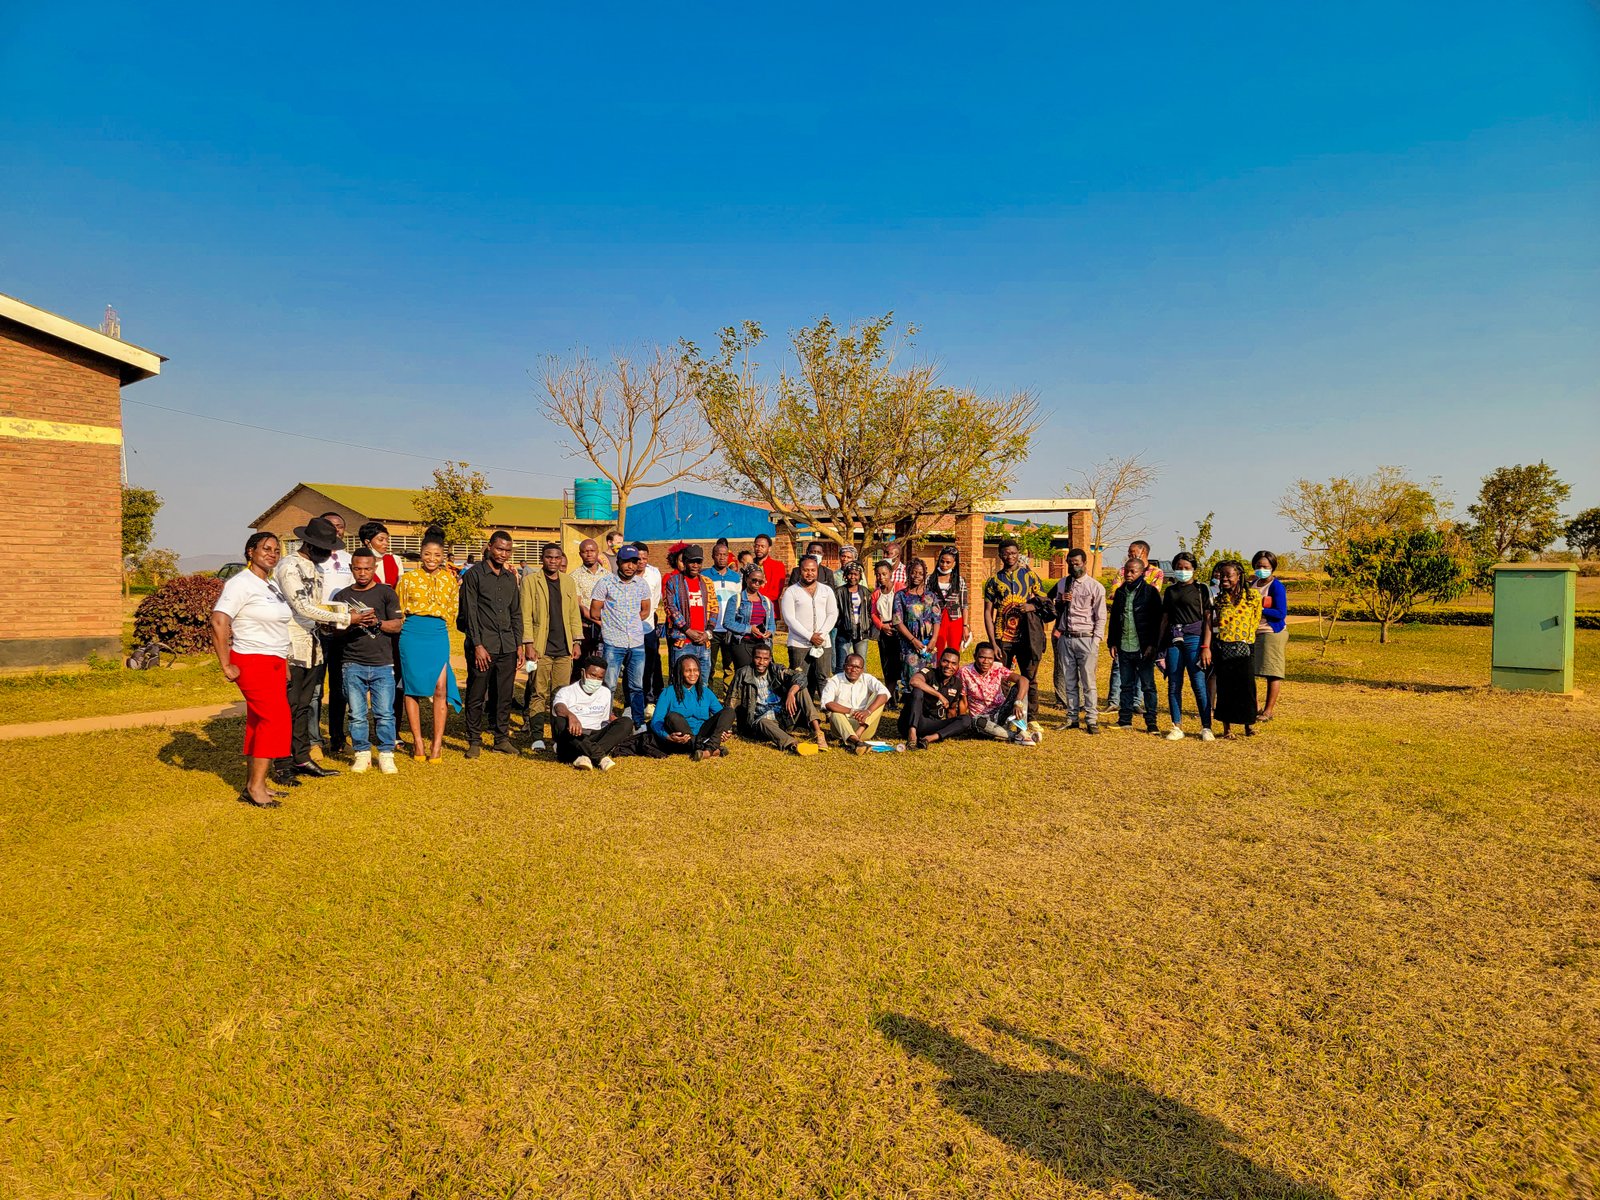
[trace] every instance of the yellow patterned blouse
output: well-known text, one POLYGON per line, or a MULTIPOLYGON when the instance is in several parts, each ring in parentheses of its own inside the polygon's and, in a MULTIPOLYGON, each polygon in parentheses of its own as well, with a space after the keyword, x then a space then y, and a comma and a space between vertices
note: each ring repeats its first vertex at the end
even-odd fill
POLYGON ((1219 640, 1233 642, 1254 642, 1257 628, 1261 618, 1262 607, 1260 594, 1253 588, 1246 586, 1239 604, 1231 604, 1224 595, 1219 594, 1216 604, 1219 640))
POLYGON ((433 616, 453 623, 458 614, 458 580, 447 568, 442 567, 431 573, 421 568, 406 571, 401 577, 396 589, 402 610, 406 615, 433 616))

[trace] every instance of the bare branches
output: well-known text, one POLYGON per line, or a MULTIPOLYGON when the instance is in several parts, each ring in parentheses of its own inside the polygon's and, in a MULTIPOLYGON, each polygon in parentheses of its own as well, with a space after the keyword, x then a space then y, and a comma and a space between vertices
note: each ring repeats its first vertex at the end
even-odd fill
POLYGON ((704 467, 718 451, 707 431, 689 385, 689 365, 682 350, 655 347, 641 365, 618 353, 604 369, 588 354, 578 353, 569 360, 547 358, 542 378, 545 395, 539 402, 543 416, 566 427, 572 440, 562 442, 569 455, 586 458, 616 489, 620 528, 630 495, 636 490, 661 487, 681 479, 705 479, 704 467))
POLYGON ((1144 462, 1141 454, 1126 458, 1110 458, 1089 469, 1074 472, 1083 481, 1078 491, 1081 496, 1095 501, 1096 534, 1092 540, 1104 547, 1112 546, 1143 514, 1142 505, 1160 473, 1159 466, 1144 462))

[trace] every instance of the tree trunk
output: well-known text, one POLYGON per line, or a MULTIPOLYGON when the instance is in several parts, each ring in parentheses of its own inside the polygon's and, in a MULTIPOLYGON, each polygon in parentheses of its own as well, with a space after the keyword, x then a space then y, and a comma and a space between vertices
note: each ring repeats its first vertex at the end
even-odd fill
POLYGON ((625 534, 625 522, 628 498, 631 494, 631 489, 623 490, 619 488, 616 495, 617 516, 615 526, 619 534, 625 534))
POLYGON ((1391 618, 1386 615, 1380 619, 1380 644, 1386 644, 1388 640, 1388 636, 1391 618))

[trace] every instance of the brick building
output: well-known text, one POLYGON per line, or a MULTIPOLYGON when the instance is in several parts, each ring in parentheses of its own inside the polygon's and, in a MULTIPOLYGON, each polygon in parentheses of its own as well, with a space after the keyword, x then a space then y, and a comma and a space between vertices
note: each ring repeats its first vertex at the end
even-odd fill
POLYGON ((0 560, 6 564, 7 583, 0 591, 0 667, 27 667, 80 661, 92 653, 120 656, 123 619, 121 540, 121 386, 159 374, 163 357, 0 293, 0 560))
MULTIPOLYGON (((250 524, 255 529, 275 533, 286 546, 293 541, 293 530, 325 512, 338 512, 345 520, 348 546, 353 549, 359 544, 357 533, 364 521, 379 520, 389 529, 393 553, 414 558, 419 554, 426 525, 413 504, 414 489, 299 482, 250 524)), ((513 562, 536 563, 546 542, 559 541, 564 520, 569 516, 565 500, 492 495, 487 530, 505 529, 513 538, 513 562)), ((468 554, 481 555, 485 547, 483 538, 468 544, 451 547, 451 553, 459 562, 468 554)))

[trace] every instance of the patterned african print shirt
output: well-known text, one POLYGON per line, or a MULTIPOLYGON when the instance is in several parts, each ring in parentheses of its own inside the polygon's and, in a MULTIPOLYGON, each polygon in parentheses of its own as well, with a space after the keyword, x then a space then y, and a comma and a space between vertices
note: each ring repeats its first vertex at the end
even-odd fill
POLYGON ((995 626, 995 638, 1002 643, 1015 642, 1022 635, 1023 617, 1022 607, 1029 602, 1039 605, 1046 599, 1046 595, 1036 575, 1027 564, 1019 564, 1014 572, 1003 568, 990 578, 984 585, 983 596, 996 609, 995 626))
POLYGON ((1253 588, 1245 587, 1241 601, 1232 604, 1226 594, 1219 594, 1216 604, 1219 640, 1231 642, 1254 642, 1262 608, 1260 594, 1253 588))

